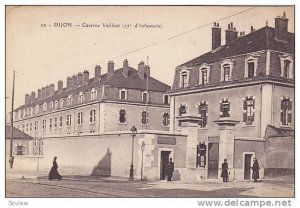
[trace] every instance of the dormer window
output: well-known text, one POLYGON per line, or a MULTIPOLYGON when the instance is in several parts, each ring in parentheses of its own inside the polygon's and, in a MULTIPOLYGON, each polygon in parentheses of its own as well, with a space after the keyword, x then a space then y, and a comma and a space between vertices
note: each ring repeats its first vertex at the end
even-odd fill
POLYGON ((97 92, 95 88, 94 87, 91 91, 91 100, 95 100, 97 97, 97 92))
POLYGON ((60 101, 60 108, 63 108, 64 106, 64 101, 63 97, 60 101))
POLYGON ((149 93, 145 91, 145 92, 142 93, 142 102, 144 103, 148 103, 149 101, 149 93))
POLYGON ((185 71, 181 73, 180 78, 181 79, 180 82, 180 87, 184 88, 188 86, 188 72, 185 71))
POLYGON ((68 106, 72 105, 72 101, 73 101, 72 95, 69 95, 67 101, 67 106, 68 106))
POLYGON ((169 105, 169 95, 163 95, 163 103, 167 105, 168 103, 169 105))
POLYGON ((43 105, 43 110, 44 112, 47 111, 47 105, 46 101, 43 105))
POLYGON ((281 55, 280 57, 281 65, 281 77, 288 79, 293 79, 294 77, 293 73, 294 67, 293 58, 290 56, 285 55, 281 55))
POLYGON ((54 106, 54 104, 52 100, 50 103, 50 110, 53 110, 54 106))
POLYGON ((233 61, 229 60, 224 60, 221 64, 221 77, 220 81, 231 81, 232 77, 232 71, 233 65, 233 61))
POLYGON ((59 103, 57 99, 55 102, 55 109, 58 109, 58 105, 59 103))
POLYGON ((127 90, 123 89, 119 91, 119 99, 124 100, 128 99, 127 98, 127 90))
POLYGON ((199 69, 199 84, 201 85, 205 85, 209 83, 210 72, 210 68, 211 66, 205 63, 201 65, 199 69))
POLYGON ((247 78, 252 78, 256 76, 257 67, 258 59, 257 57, 251 56, 245 60, 245 72, 244 77, 247 78))
POLYGON ((35 108, 35 114, 38 114, 39 112, 39 105, 36 105, 35 108))
POLYGON ((83 103, 85 100, 83 92, 80 92, 78 97, 78 101, 79 103, 83 103))

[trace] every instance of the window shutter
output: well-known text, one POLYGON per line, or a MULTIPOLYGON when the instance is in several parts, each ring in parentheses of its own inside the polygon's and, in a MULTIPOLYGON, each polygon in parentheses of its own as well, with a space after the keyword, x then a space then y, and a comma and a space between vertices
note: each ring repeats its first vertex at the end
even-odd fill
POLYGON ((245 111, 243 114, 243 122, 246 122, 247 118, 247 113, 245 111))
POLYGON ((288 123, 290 123, 291 125, 292 121, 292 113, 288 113, 288 123))
POLYGON ((292 110, 292 101, 289 101, 288 104, 288 109, 291 110, 292 110))
POLYGON ((283 123, 283 117, 284 115, 282 111, 280 114, 280 122, 283 123))
POLYGON ((255 100, 253 98, 253 109, 255 109, 255 100))
POLYGON ((255 116, 255 112, 253 112, 252 121, 253 122, 254 122, 255 116))
POLYGON ((223 112, 223 106, 221 102, 220 105, 220 112, 223 112))
POLYGON ((247 100, 243 100, 243 110, 247 110, 247 100))

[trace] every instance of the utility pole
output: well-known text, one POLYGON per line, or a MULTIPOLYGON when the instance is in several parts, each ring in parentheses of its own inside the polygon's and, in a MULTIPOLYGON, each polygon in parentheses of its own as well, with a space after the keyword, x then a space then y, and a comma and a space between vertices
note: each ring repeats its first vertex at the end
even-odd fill
POLYGON ((11 131, 10 146, 10 157, 12 157, 13 145, 13 118, 14 102, 14 96, 15 80, 15 69, 13 72, 13 80, 12 95, 11 111, 11 131))

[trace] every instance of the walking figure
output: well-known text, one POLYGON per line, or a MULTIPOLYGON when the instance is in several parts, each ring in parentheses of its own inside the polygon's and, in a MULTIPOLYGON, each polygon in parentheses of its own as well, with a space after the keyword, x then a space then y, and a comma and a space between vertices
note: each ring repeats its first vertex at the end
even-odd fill
POLYGON ((221 177, 223 178, 223 182, 228 182, 228 166, 227 159, 224 159, 224 162, 222 164, 222 168, 221 177))
POLYGON ((59 174, 57 168, 58 170, 58 165, 56 161, 57 157, 55 156, 53 161, 53 165, 49 173, 49 180, 56 179, 61 180, 62 176, 59 174))
POLYGON ((167 165, 167 173, 168 179, 166 180, 171 181, 174 169, 174 162, 172 162, 172 158, 171 157, 167 165))
POLYGON ((254 182, 257 182, 257 179, 259 179, 259 170, 260 168, 258 162, 256 158, 253 158, 253 167, 252 168, 253 172, 252 177, 254 180, 254 182))
POLYGON ((12 170, 14 161, 14 156, 11 156, 9 160, 10 167, 12 170))

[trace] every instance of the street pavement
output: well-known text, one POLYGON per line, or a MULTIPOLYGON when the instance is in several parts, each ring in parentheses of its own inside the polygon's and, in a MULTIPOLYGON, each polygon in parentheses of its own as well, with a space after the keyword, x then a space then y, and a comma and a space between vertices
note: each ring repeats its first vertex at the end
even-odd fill
POLYGON ((6 197, 93 197, 123 197, 148 197, 158 197, 162 198, 166 197, 203 198, 210 197, 208 198, 251 197, 294 197, 294 179, 289 177, 270 179, 264 179, 257 183, 253 183, 253 181, 234 181, 225 183, 215 180, 207 180, 197 183, 185 183, 178 181, 166 182, 168 181, 160 181, 150 182, 137 180, 135 181, 130 181, 126 178, 111 177, 105 178, 94 176, 64 176, 62 180, 55 180, 49 181, 46 176, 37 175, 7 174, 6 179, 6 197))

